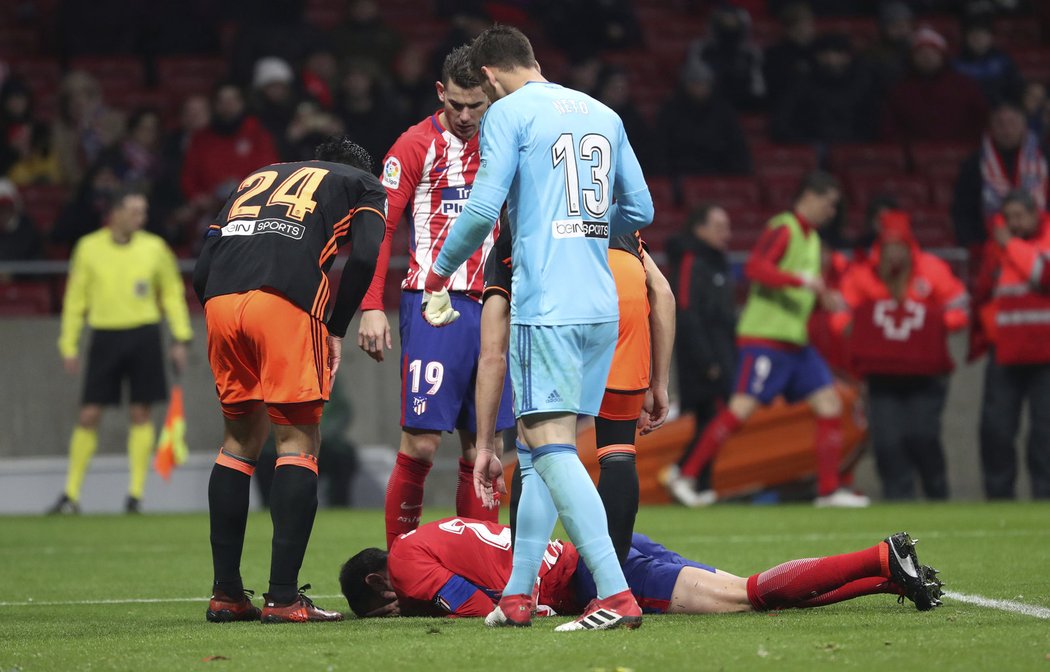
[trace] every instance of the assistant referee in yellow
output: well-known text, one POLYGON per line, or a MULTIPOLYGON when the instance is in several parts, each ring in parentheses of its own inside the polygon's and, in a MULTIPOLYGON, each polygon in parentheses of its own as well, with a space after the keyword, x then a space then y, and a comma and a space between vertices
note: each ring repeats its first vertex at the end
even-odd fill
POLYGON ((127 445, 129 460, 129 488, 124 510, 132 514, 139 511, 155 437, 150 411, 152 403, 166 401, 167 390, 160 325, 162 314, 166 317, 174 340, 170 354, 176 374, 185 369, 188 342, 192 336, 183 283, 172 251, 160 237, 142 230, 147 218, 148 200, 141 191, 125 191, 115 197, 103 227, 81 239, 74 248, 63 305, 59 349, 67 373, 77 375, 80 365, 78 344, 85 319, 92 329, 79 416, 70 441, 68 478, 64 492, 52 508, 50 513, 78 513, 81 485, 98 442, 97 430, 104 406, 120 405, 125 380, 130 386, 130 426, 127 445))

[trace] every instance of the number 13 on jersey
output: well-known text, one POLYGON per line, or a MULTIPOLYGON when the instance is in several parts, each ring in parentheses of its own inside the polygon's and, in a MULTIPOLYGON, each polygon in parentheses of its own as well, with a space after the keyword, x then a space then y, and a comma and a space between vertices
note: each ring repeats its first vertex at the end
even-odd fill
POLYGON ((595 218, 603 218, 608 211, 611 199, 609 179, 612 155, 611 143, 607 138, 599 134, 587 134, 580 139, 578 147, 571 133, 562 133, 551 147, 552 168, 564 167, 565 191, 567 214, 570 218, 582 216, 581 205, 588 215, 595 218), (591 187, 581 189, 580 178, 581 169, 590 169, 591 187))

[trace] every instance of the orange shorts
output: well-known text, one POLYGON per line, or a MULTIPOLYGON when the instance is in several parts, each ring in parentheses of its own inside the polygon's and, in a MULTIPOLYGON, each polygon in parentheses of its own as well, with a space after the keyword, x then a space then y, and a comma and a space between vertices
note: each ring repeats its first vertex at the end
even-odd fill
POLYGON ((271 419, 278 424, 315 424, 320 421, 321 410, 330 393, 330 368, 328 363, 327 332, 326 326, 276 292, 266 289, 213 297, 205 305, 209 359, 224 415, 230 419, 238 419, 253 411, 260 401, 267 404, 271 419))
POLYGON ((618 250, 610 250, 609 255, 610 266, 616 283, 620 315, 618 340, 606 386, 607 390, 622 392, 643 391, 649 389, 651 369, 651 339, 649 323, 649 306, 644 268, 641 262, 630 253, 618 250))
POLYGON ((646 395, 646 391, 622 392, 607 389, 602 400, 598 416, 607 420, 638 420, 643 408, 646 395))

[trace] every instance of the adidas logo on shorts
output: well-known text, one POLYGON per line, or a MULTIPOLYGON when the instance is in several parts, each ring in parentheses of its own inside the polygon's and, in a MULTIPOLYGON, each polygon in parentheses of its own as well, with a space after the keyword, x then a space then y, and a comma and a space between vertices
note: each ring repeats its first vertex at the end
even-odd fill
POLYGON ((546 403, 549 404, 559 403, 563 401, 557 390, 553 390, 546 399, 546 403))

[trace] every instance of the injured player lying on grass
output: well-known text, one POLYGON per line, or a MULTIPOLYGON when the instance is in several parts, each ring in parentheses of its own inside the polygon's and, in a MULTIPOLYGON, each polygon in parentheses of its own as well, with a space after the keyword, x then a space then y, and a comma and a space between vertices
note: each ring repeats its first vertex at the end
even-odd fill
MULTIPOLYGON (((746 579, 687 559, 640 534, 635 534, 623 571, 640 606, 648 613, 709 614, 823 606, 865 595, 888 594, 911 600, 920 611, 940 606, 941 586, 936 570, 919 563, 910 535, 901 531, 867 549, 841 555, 789 561, 746 579)), ((492 611, 510 574, 512 557, 510 527, 466 518, 450 518, 429 523, 396 539, 389 553, 376 548, 365 549, 348 560, 341 569, 340 585, 351 609, 360 617, 386 615, 419 616, 485 616, 492 611)), ((577 615, 597 596, 593 578, 574 547, 569 542, 550 541, 533 598, 539 615, 577 615)))

